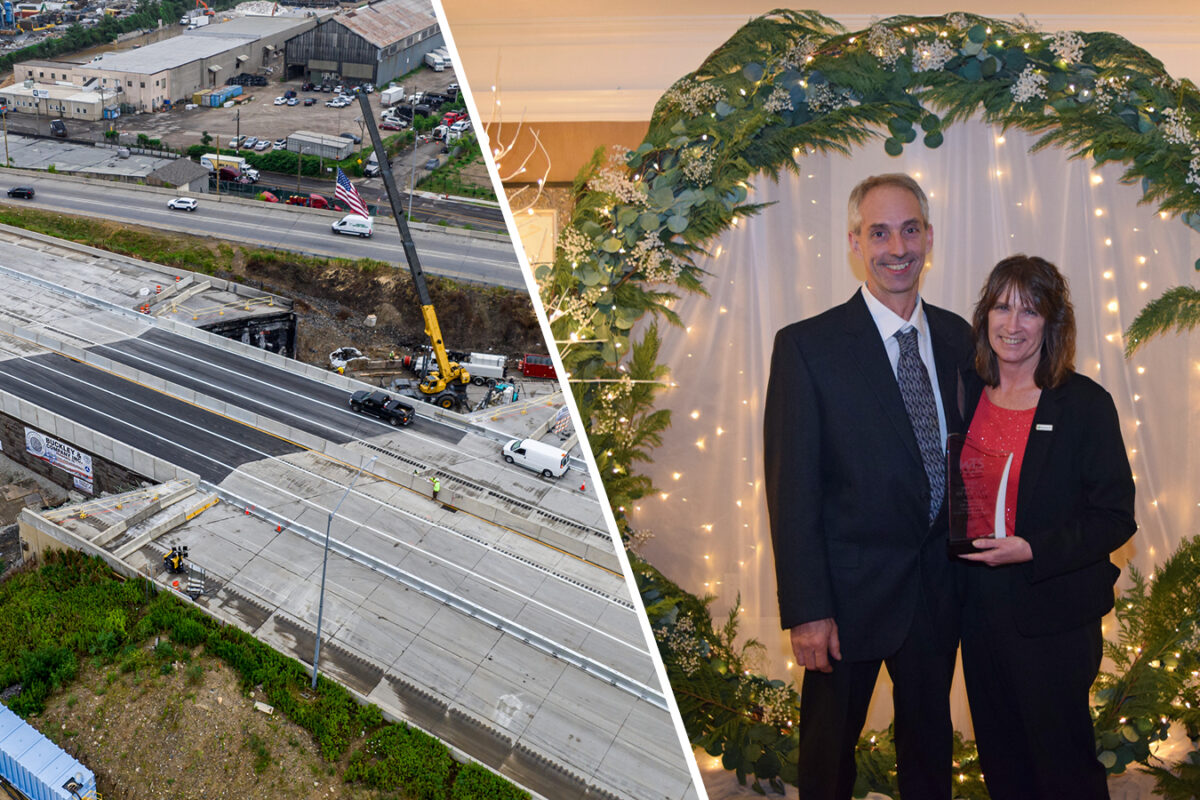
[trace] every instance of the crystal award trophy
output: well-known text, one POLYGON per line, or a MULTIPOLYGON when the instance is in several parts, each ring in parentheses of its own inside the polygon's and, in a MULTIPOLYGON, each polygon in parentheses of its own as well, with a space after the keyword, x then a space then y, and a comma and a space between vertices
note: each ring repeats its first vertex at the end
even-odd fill
POLYGON ((971 541, 977 538, 1002 538, 1006 537, 1005 514, 1008 482, 1017 478, 1010 473, 1014 454, 987 450, 963 434, 951 434, 947 441, 947 466, 949 513, 949 551, 955 555, 976 551, 971 541))

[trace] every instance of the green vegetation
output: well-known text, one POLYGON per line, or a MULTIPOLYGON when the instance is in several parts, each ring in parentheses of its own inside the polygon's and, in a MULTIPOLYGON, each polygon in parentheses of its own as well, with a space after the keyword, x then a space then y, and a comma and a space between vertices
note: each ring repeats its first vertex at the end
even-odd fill
MULTIPOLYGON (((157 593, 145 580, 120 581, 101 560, 67 550, 49 554, 42 568, 14 575, 0 586, 0 688, 22 685, 9 707, 23 717, 40 712, 51 694, 69 689, 82 659, 93 659, 98 666, 111 665, 110 684, 118 673, 132 676, 134 683, 171 669, 174 662, 190 662, 196 649, 222 660, 239 675, 244 691, 259 687, 278 712, 309 732, 326 760, 333 763, 350 754, 343 779, 425 800, 528 800, 529 795, 481 768, 457 766, 444 743, 402 724, 385 723, 377 706, 360 706, 342 686, 321 677, 313 693, 308 674, 300 663, 277 652, 235 627, 222 625, 167 593, 157 593)), ((272 763, 269 743, 250 731, 244 731, 243 746, 252 756, 255 773, 263 773, 272 763)))
POLYGON ((454 143, 448 161, 420 181, 417 186, 428 191, 495 200, 496 196, 491 188, 464 183, 460 177, 463 168, 473 163, 483 163, 481 148, 476 137, 470 134, 454 143))

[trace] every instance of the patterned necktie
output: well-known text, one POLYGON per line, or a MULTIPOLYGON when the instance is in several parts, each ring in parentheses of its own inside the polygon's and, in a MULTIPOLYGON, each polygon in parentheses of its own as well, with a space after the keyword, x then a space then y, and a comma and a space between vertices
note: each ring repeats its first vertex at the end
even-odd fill
POLYGON ((918 443, 931 494, 929 516, 931 525, 940 510, 945 484, 945 458, 942 447, 936 405, 929 374, 919 354, 916 328, 909 327, 894 334, 900 346, 897 376, 900 391, 918 443))

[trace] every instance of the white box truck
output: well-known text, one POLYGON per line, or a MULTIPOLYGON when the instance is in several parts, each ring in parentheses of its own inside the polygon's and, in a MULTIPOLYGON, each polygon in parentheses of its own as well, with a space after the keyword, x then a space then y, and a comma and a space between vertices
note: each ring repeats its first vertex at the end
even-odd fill
POLYGON ((444 71, 445 67, 445 62, 437 52, 436 50, 425 54, 424 59, 425 64, 429 66, 433 71, 438 72, 444 71))
POLYGON ((384 89, 380 94, 380 101, 382 105, 389 106, 402 101, 406 98, 404 86, 396 86, 384 89))
POLYGON ((223 154, 203 154, 200 159, 200 164, 211 172, 222 167, 233 167, 256 182, 260 176, 258 170, 252 167, 245 158, 223 154))

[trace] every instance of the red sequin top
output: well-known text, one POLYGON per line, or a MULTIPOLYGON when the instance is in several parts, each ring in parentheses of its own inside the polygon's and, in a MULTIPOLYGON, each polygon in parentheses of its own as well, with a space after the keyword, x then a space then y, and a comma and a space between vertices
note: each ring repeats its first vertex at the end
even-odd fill
POLYGON ((1008 536, 1014 535, 1016 506, 1020 469, 1036 409, 1013 410, 1002 408, 991 403, 985 390, 981 396, 967 435, 967 445, 960 460, 969 506, 967 537, 974 538, 993 535, 994 529, 994 506, 990 500, 986 503, 979 502, 978 498, 996 498, 1008 455, 1013 454, 1005 495, 1005 529, 1008 536))

